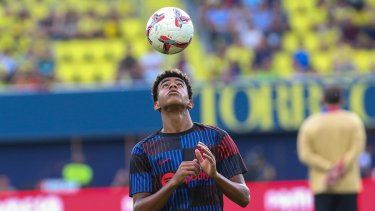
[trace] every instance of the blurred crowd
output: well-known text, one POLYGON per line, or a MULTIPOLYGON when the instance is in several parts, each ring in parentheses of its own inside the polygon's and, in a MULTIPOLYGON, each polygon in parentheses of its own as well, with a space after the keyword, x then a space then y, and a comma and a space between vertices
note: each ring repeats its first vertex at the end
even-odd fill
POLYGON ((375 41, 375 16, 373 12, 375 8, 373 2, 362 0, 357 1, 343 0, 321 0, 299 1, 287 0, 283 1, 275 0, 211 0, 200 3, 200 19, 203 26, 207 29, 211 47, 212 59, 211 71, 214 77, 221 79, 228 80, 244 75, 253 73, 270 77, 280 76, 284 74, 289 75, 336 73, 358 73, 375 71, 374 53, 375 41), (362 52, 366 52, 366 58, 354 58, 360 57, 362 52))
POLYGON ((120 20, 136 15, 129 4, 118 1, 100 1, 86 2, 47 0, 32 0, 6 1, 0 1, 0 29, 2 32, 0 36, 0 85, 16 85, 22 89, 37 89, 46 90, 51 83, 60 81, 55 75, 58 63, 54 46, 54 42, 60 41, 77 40, 106 39, 119 38, 121 34, 120 20))
MULTIPOLYGON (((296 76, 352 73, 357 74, 375 72, 374 54, 375 36, 375 25, 374 2, 369 0, 311 0, 307 1, 279 0, 207 0, 187 2, 197 11, 191 11, 198 33, 202 35, 199 43, 203 45, 206 52, 205 57, 198 65, 193 65, 184 53, 179 54, 173 65, 194 76, 197 71, 206 71, 208 80, 228 82, 248 76, 262 78, 292 77, 296 76)), ((168 61, 167 57, 153 50, 140 50, 133 38, 127 39, 127 33, 131 33, 145 41, 143 29, 141 37, 137 34, 147 16, 139 14, 131 2, 112 0, 85 2, 46 0, 33 0, 7 1, 0 1, 0 28, 3 33, 0 36, 0 86, 13 85, 21 89, 48 90, 51 84, 62 82, 80 82, 79 79, 68 79, 58 76, 58 69, 63 65, 57 56, 56 42, 64 43, 70 40, 108 40, 119 39, 125 49, 119 59, 112 60, 115 75, 109 77, 110 84, 119 83, 144 84, 153 80, 156 74, 160 72, 168 61), (129 19, 139 19, 138 24, 122 24, 129 19)), ((100 77, 94 76, 92 82, 100 82, 100 77)), ((77 67, 71 64, 71 68, 77 67)))

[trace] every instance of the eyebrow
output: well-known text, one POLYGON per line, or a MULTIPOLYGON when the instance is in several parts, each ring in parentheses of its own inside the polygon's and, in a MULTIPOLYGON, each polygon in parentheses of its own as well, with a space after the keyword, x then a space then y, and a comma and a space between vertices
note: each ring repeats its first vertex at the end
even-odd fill
POLYGON ((164 79, 160 82, 160 86, 161 85, 166 82, 170 81, 170 78, 166 78, 164 79))
MULTIPOLYGON (((162 84, 171 80, 170 78, 167 78, 163 79, 160 83, 161 86, 162 84)), ((176 80, 184 84, 186 83, 182 80, 183 79, 178 78, 176 78, 176 80)))

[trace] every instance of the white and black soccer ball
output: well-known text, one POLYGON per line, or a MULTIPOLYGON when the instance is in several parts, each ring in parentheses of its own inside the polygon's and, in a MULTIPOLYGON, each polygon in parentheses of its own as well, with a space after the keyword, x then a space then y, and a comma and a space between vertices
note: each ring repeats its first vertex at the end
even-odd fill
POLYGON ((178 8, 174 7, 165 7, 160 9, 153 14, 148 21, 146 28, 146 35, 149 42, 153 47, 153 48, 162 53, 167 54, 175 54, 180 52, 186 48, 190 43, 192 39, 194 33, 194 29, 193 24, 189 15, 184 11, 178 8))

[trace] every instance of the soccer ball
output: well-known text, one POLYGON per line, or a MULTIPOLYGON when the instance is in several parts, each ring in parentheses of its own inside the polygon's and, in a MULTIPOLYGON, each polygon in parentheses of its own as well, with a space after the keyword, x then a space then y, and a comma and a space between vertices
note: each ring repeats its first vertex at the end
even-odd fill
POLYGON ((190 43, 193 37, 194 29, 192 22, 188 14, 184 11, 178 8, 174 7, 165 7, 160 9, 153 14, 148 21, 146 28, 146 35, 149 42, 153 47, 153 48, 162 53, 167 54, 175 54, 180 52, 186 48, 190 43))

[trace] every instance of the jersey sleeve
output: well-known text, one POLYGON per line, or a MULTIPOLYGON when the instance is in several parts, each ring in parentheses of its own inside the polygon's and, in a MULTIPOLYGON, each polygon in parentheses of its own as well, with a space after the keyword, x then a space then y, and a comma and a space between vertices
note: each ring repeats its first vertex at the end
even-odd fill
POLYGON ((144 152, 141 146, 142 145, 138 143, 133 149, 131 154, 130 165, 130 197, 137 193, 143 193, 141 192, 151 193, 152 191, 152 187, 151 166, 147 156, 144 152))
POLYGON ((238 148, 230 136, 225 132, 223 132, 219 141, 219 144, 215 147, 214 152, 216 158, 217 164, 217 168, 218 172, 227 178, 230 178, 234 176, 239 174, 243 174, 247 172, 247 169, 238 148))

